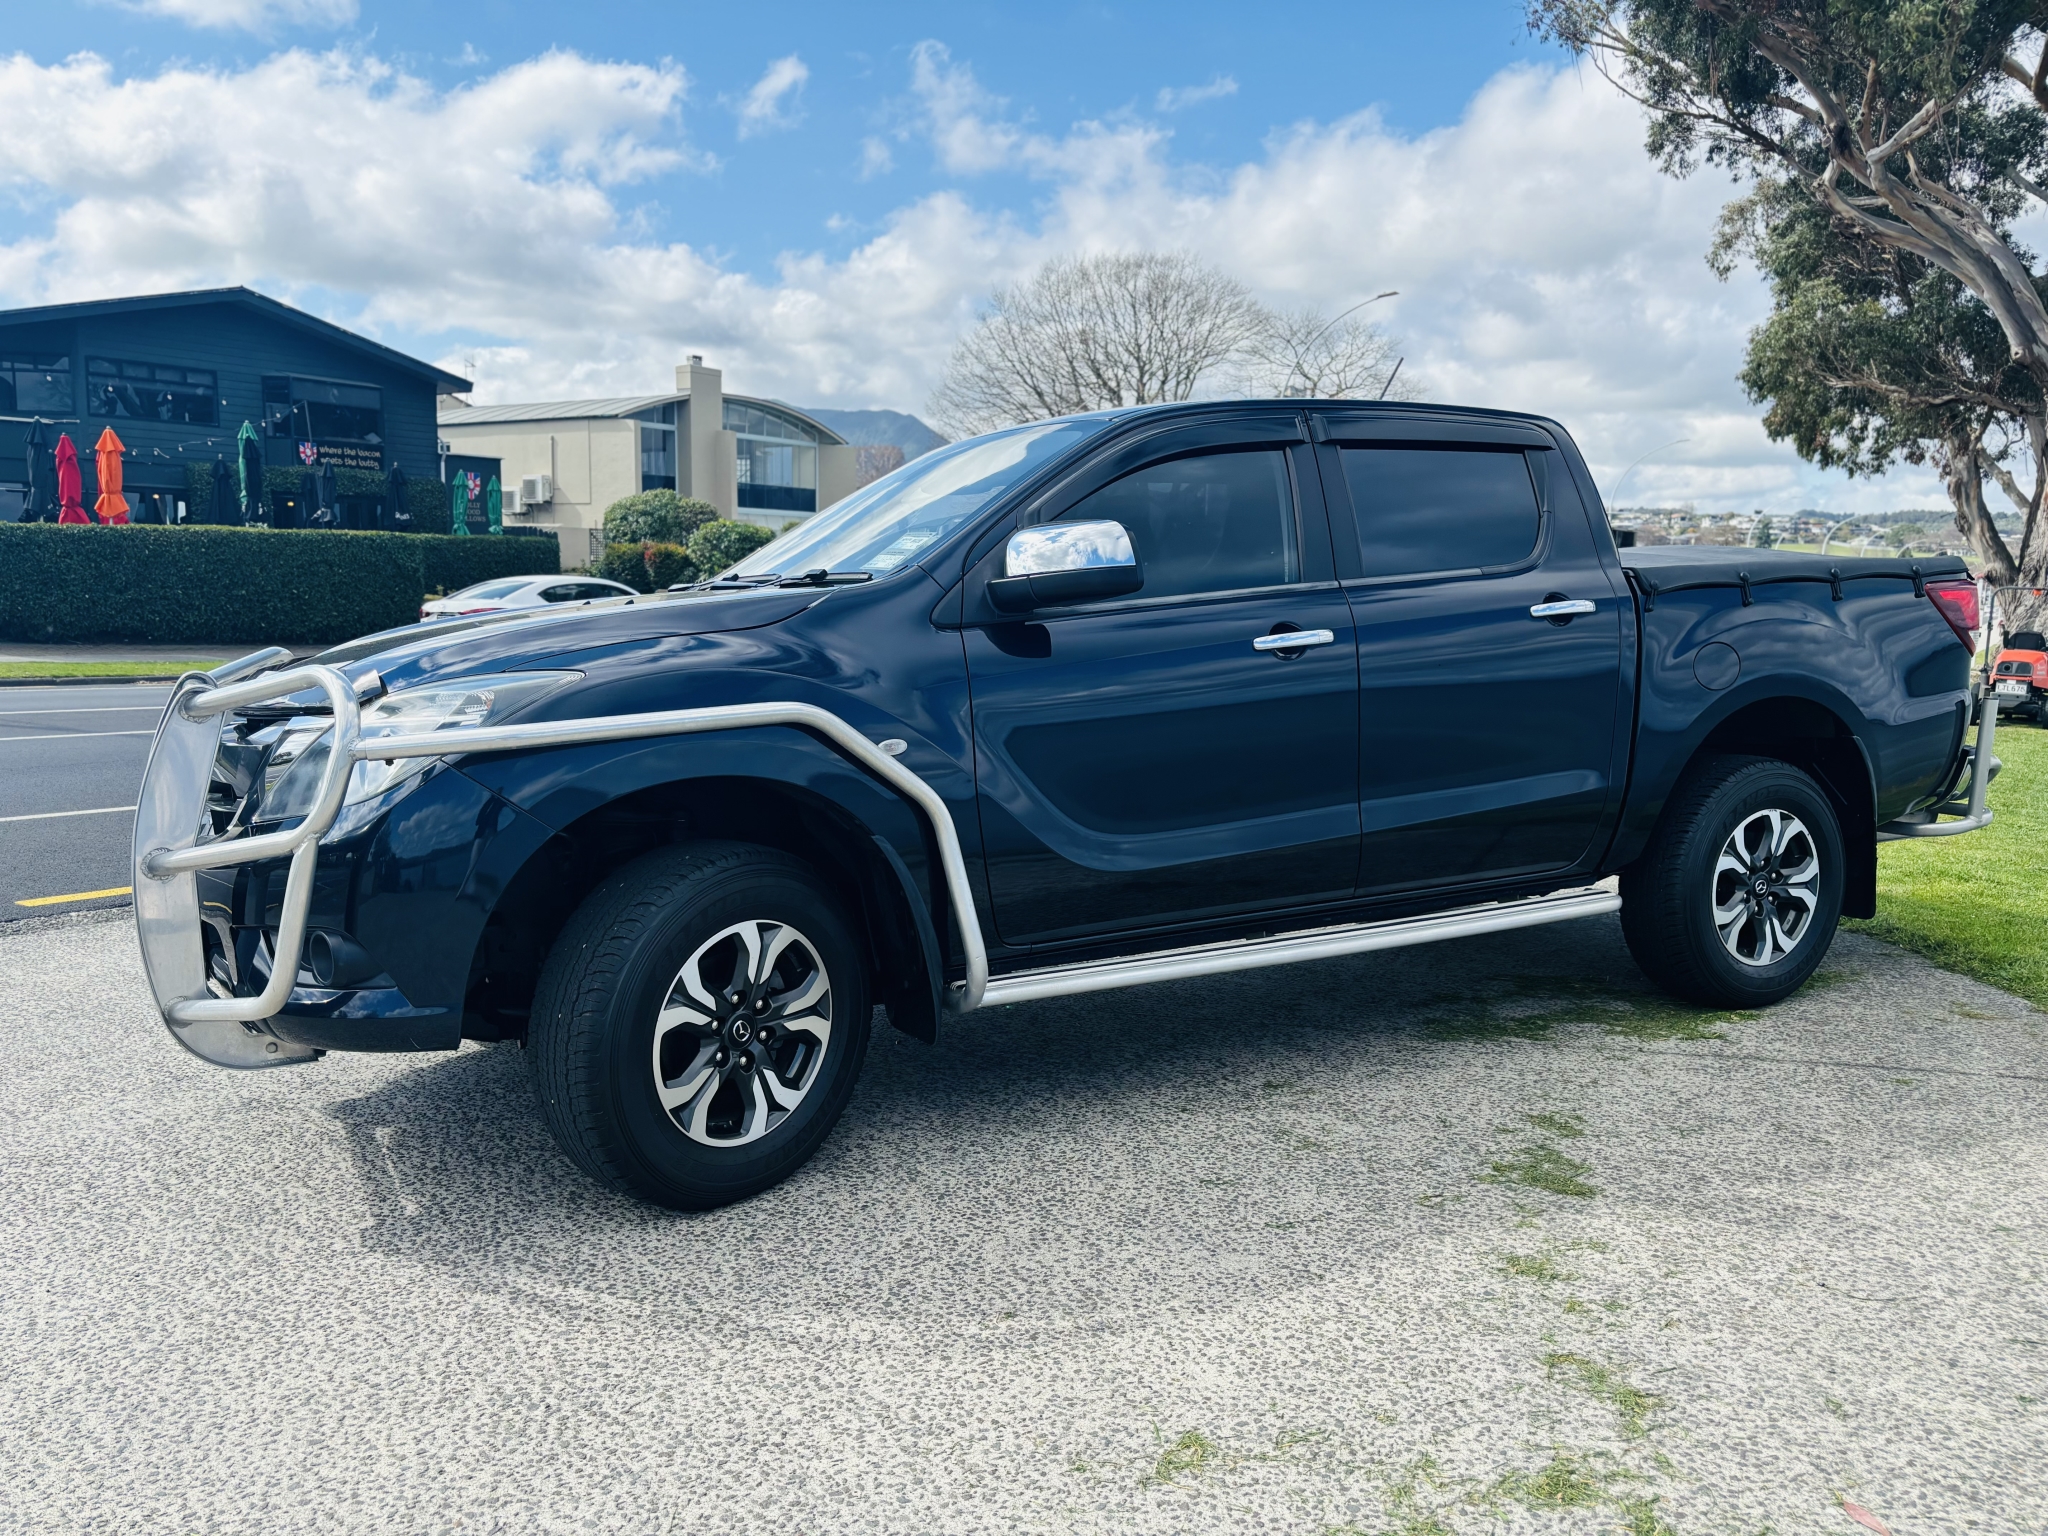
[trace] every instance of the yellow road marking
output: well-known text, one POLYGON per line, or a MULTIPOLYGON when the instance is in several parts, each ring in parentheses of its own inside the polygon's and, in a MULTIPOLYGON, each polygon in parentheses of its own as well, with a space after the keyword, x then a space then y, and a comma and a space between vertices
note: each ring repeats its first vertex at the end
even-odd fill
POLYGON ((26 907, 36 907, 110 897, 132 895, 133 887, 122 887, 95 891, 17 900, 14 904, 26 907))

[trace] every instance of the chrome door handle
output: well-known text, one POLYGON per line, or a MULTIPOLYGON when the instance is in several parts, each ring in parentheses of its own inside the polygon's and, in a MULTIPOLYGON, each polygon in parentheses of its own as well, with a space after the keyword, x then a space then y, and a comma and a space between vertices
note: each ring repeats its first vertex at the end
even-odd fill
POLYGON ((1330 644, 1336 639, 1335 633, 1328 629, 1287 631, 1256 637, 1252 642, 1254 650, 1263 652, 1297 649, 1330 644))
POLYGON ((1597 612, 1597 604, 1590 600, 1556 600, 1531 605, 1529 612, 1532 617, 1544 619, 1566 618, 1577 615, 1588 615, 1597 612))

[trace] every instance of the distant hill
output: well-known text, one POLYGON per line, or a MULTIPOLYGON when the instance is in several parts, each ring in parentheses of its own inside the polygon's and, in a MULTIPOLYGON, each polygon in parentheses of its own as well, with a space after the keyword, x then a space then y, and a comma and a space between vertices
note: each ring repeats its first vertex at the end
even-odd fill
POLYGON ((880 409, 855 410, 797 407, 853 444, 867 446, 891 445, 900 448, 906 460, 915 458, 949 441, 912 414, 880 409))

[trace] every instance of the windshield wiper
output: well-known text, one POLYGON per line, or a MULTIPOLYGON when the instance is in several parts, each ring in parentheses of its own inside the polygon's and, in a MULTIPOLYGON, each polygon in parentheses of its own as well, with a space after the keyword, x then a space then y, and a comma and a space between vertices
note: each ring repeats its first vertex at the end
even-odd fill
POLYGON ((680 583, 669 586, 668 591, 698 591, 749 590, 781 582, 783 578, 778 571, 745 576, 725 576, 689 583, 680 583))
POLYGON ((867 571, 843 571, 835 572, 820 568, 797 575, 781 578, 777 584, 784 587, 795 587, 808 586, 819 587, 863 583, 874 579, 872 573, 867 571))

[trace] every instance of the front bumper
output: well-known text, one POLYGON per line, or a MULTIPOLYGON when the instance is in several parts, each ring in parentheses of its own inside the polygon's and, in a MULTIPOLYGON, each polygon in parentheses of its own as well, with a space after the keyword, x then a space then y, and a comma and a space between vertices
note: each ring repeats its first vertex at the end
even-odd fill
POLYGON ((769 726, 794 727, 814 734, 897 791, 921 812, 937 846, 968 977, 950 1001, 958 1013, 979 1006, 988 979, 986 954, 955 825, 944 802, 930 786, 840 717, 814 704, 775 701, 528 724, 463 727, 361 740, 358 702, 350 681, 333 668, 310 664, 272 673, 290 653, 278 648, 178 681, 157 729, 138 800, 133 849, 135 906, 142 958, 155 1001, 174 1037, 200 1057, 227 1068, 259 1068, 312 1060, 333 1029, 345 1029, 349 1049, 410 1049, 414 1030, 440 1041, 447 1028, 446 1011, 410 1008, 402 998, 298 987, 321 837, 336 823, 356 761, 442 758, 769 726), (225 713, 315 689, 326 695, 335 733, 309 810, 296 827, 260 835, 215 836, 206 803, 225 713), (289 863, 262 990, 246 995, 210 974, 198 881, 199 873, 283 859, 289 863))

